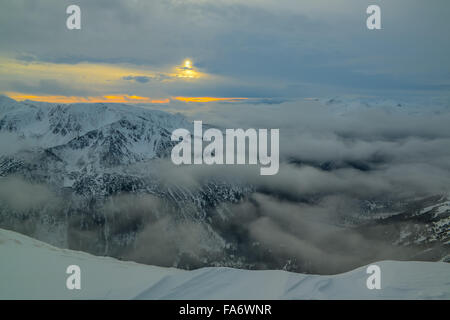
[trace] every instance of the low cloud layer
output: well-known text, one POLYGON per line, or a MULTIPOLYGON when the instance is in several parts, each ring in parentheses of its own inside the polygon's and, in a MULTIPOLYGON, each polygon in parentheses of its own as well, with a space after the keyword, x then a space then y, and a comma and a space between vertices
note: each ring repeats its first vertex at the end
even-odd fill
MULTIPOLYGON (((258 165, 200 165, 176 166, 168 159, 155 159, 126 167, 129 173, 156 179, 162 190, 181 190, 195 194, 204 191, 211 182, 250 187, 244 197, 236 203, 222 203, 207 210, 201 219, 185 213, 198 210, 195 203, 186 202, 184 208, 174 206, 157 195, 127 194, 116 195, 92 205, 88 201, 90 211, 66 212, 69 204, 51 208, 56 212, 68 214, 68 245, 74 248, 156 265, 195 268, 205 265, 226 265, 232 261, 241 267, 264 268, 285 268, 289 270, 319 273, 337 273, 380 259, 410 259, 418 254, 418 248, 397 246, 392 242, 397 227, 382 225, 368 233, 354 227, 354 223, 368 216, 361 207, 364 201, 388 203, 383 213, 393 212, 399 205, 423 197, 449 194, 450 188, 450 109, 440 106, 423 107, 390 105, 374 107, 363 103, 347 104, 320 103, 316 101, 293 101, 277 104, 219 103, 194 104, 187 112, 183 103, 169 105, 170 111, 184 113, 190 120, 201 120, 210 126, 220 128, 280 128, 280 171, 275 176, 260 176, 258 165)), ((0 203, 19 212, 34 210, 58 199, 48 187, 4 177, 0 179, 0 203)), ((0 142, 5 145, 2 155, 8 155, 27 147, 24 143, 10 144, 12 137, 4 135, 0 142)))
POLYGON ((396 247, 381 238, 371 238, 357 230, 344 227, 339 224, 340 215, 345 216, 352 212, 358 212, 358 207, 351 198, 333 196, 324 198, 315 204, 301 204, 280 200, 266 195, 254 194, 248 202, 238 205, 232 210, 235 212, 231 224, 240 225, 255 250, 263 250, 270 254, 274 265, 280 267, 284 266, 305 272, 328 274, 342 272, 375 261, 386 259, 403 259, 414 253, 414 249, 396 247))
POLYGON ((295 101, 272 105, 262 104, 219 104, 197 105, 186 111, 182 107, 172 106, 172 111, 184 113, 192 120, 201 120, 211 126, 221 128, 275 128, 280 129, 280 156, 281 166, 278 174, 271 177, 260 177, 257 173, 257 166, 193 166, 177 168, 170 163, 162 165, 160 172, 168 181, 198 185, 198 181, 214 176, 224 179, 236 179, 274 191, 285 192, 299 197, 317 194, 342 194, 367 198, 388 194, 397 197, 442 193, 448 192, 450 187, 450 109, 444 106, 407 106, 399 107, 394 103, 380 107, 376 106, 372 107, 362 103, 344 106, 317 102, 295 101))
POLYGON ((57 195, 44 185, 36 183, 30 183, 17 177, 0 178, 0 204, 4 205, 11 210, 19 212, 26 212, 35 209, 37 210, 45 206, 51 206, 57 203, 61 204, 58 199, 57 195))
MULTIPOLYGON (((196 190, 209 179, 252 185, 258 191, 242 203, 227 209, 232 212, 232 219, 223 223, 223 229, 244 234, 248 243, 254 242, 270 252, 278 267, 286 263, 294 264, 301 270, 324 273, 340 272, 376 260, 409 258, 417 253, 413 248, 397 247, 389 240, 344 227, 342 222, 362 215, 361 202, 366 201, 382 201, 397 204, 409 202, 417 198, 450 193, 450 110, 444 106, 405 106, 389 105, 381 107, 373 107, 362 104, 344 107, 340 105, 296 101, 273 105, 231 104, 211 104, 196 108, 185 114, 193 120, 202 120, 214 127, 227 128, 280 128, 280 147, 282 163, 278 175, 266 177, 260 176, 258 166, 218 166, 196 165, 174 168, 170 161, 154 163, 160 176, 168 183, 196 190)), ((379 227, 377 235, 395 232, 392 226, 379 227)), ((393 208, 387 207, 385 213, 392 212, 393 208)))

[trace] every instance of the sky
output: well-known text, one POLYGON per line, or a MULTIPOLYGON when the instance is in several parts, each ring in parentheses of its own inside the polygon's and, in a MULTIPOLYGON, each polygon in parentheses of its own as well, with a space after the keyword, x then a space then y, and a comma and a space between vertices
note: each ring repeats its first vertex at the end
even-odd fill
POLYGON ((450 96, 450 41, 449 32, 450 3, 445 0, 435 0, 431 3, 418 0, 399 0, 393 1, 371 0, 310 1, 294 0, 99 0, 50 0, 42 1, 20 0, 3 0, 0 5, 0 92, 18 100, 26 99, 55 102, 87 102, 168 103, 175 100, 189 102, 233 101, 267 99, 292 99, 340 95, 395 96, 450 96), (81 30, 67 30, 66 25, 66 7, 74 3, 81 7, 81 30), (366 26, 366 7, 375 3, 381 7, 381 30, 368 30, 366 26))

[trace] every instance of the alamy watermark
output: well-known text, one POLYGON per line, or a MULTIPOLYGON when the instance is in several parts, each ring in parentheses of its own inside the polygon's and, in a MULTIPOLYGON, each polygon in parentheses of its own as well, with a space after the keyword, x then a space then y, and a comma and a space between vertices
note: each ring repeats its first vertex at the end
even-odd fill
POLYGON ((81 288, 81 270, 79 266, 77 265, 71 265, 67 267, 66 272, 69 275, 66 281, 66 288, 70 290, 80 290, 81 288))
MULTIPOLYGON (((66 10, 66 14, 70 14, 66 21, 66 25, 69 30, 81 30, 81 8, 77 5, 69 5, 66 10)), ((366 12, 369 16, 366 21, 366 25, 369 30, 377 30, 381 29, 381 8, 377 5, 371 5, 367 7, 366 12)))
POLYGON ((274 175, 278 173, 279 167, 279 129, 246 129, 225 129, 225 136, 221 130, 214 128, 209 128, 203 132, 203 126, 202 121, 194 121, 194 131, 192 136, 189 130, 182 128, 174 130, 171 136, 171 141, 181 141, 172 148, 171 156, 172 162, 177 165, 186 164, 204 164, 211 165, 216 164, 220 165, 225 164, 229 165, 240 164, 261 165, 260 172, 261 175, 274 175), (208 143, 205 147, 204 142, 208 143))
POLYGON ((366 285, 369 290, 377 289, 380 290, 381 288, 381 270, 379 266, 377 265, 369 265, 366 270, 366 273, 371 275, 367 278, 366 283, 366 285))

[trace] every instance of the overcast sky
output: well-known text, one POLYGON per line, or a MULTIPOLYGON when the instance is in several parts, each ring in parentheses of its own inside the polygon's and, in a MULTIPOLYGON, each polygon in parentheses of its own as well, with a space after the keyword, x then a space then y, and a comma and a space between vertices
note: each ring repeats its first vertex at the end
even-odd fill
POLYGON ((348 94, 391 96, 441 95, 448 96, 450 91, 450 2, 443 0, 424 1, 414 0, 381 1, 351 0, 328 1, 274 0, 134 0, 62 1, 2 0, 0 6, 0 92, 15 97, 49 96, 108 97, 113 100, 122 95, 133 101, 142 98, 142 102, 165 102, 176 97, 297 98, 348 94), (382 30, 367 30, 366 25, 366 8, 371 4, 378 4, 381 8, 382 30), (81 9, 81 30, 67 30, 66 25, 66 6, 77 3, 81 9))

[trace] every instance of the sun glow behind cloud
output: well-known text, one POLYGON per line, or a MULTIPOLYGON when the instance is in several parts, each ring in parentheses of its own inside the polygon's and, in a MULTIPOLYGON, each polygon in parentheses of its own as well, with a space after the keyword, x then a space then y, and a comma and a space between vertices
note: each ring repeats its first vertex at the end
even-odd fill
POLYGON ((200 71, 194 67, 192 60, 186 60, 176 66, 157 69, 153 69, 147 66, 138 66, 130 64, 82 63, 73 64, 53 63, 38 61, 23 61, 4 57, 0 57, 0 87, 3 93, 20 100, 29 99, 41 101, 76 102, 85 100, 90 101, 106 101, 154 103, 155 100, 166 104, 170 95, 165 89, 171 83, 189 81, 191 85, 201 78, 213 78, 212 76, 200 71), (147 97, 147 95, 156 96, 155 99, 147 97))
POLYGON ((220 82, 220 78, 203 72, 196 68, 192 59, 185 59, 180 65, 159 70, 152 70, 146 67, 127 64, 84 63, 73 64, 51 63, 38 61, 26 62, 14 59, 0 57, 0 83, 2 88, 9 88, 0 92, 18 101, 26 100, 55 103, 108 103, 147 104, 167 104, 174 100, 186 103, 229 102, 234 102, 248 99, 241 97, 187 96, 173 96, 163 88, 171 83, 178 85, 188 81, 191 86, 196 84, 197 79, 220 82), (55 88, 45 88, 45 84, 49 84, 55 88), (17 83, 21 85, 15 87, 11 85, 17 83))
POLYGON ((126 64, 87 63, 68 64, 43 62, 37 61, 29 62, 25 62, 14 59, 0 57, 0 69, 3 76, 19 77, 23 80, 37 78, 41 79, 48 78, 59 80, 81 81, 84 83, 93 83, 109 81, 119 81, 127 77, 145 77, 160 81, 169 81, 178 80, 184 78, 197 78, 206 77, 209 75, 194 68, 191 60, 185 60, 182 65, 176 66, 171 71, 159 70, 152 70, 151 68, 126 64))
POLYGON ((171 77, 173 78, 188 79, 186 80, 193 79, 204 78, 208 76, 207 74, 201 72, 193 66, 193 61, 189 59, 185 59, 187 60, 184 60, 183 64, 174 68, 174 73, 171 74, 171 77))

